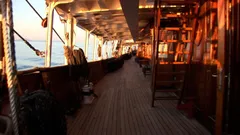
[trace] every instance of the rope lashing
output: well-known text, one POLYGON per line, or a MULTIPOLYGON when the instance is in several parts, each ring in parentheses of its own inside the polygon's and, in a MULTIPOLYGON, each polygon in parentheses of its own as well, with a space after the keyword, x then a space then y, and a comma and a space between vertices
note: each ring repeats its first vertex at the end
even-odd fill
POLYGON ((73 53, 72 49, 67 46, 63 46, 64 50, 64 54, 66 58, 69 65, 73 65, 75 63, 73 59, 74 55, 73 57, 73 53))
MULTIPOLYGON (((42 21, 46 21, 48 19, 46 18, 44 19, 37 11, 31 4, 28 0, 25 1, 28 3, 28 4, 39 17, 39 19, 40 17, 42 21)), ((53 28, 53 30, 58 37, 62 42, 64 44, 65 44, 64 40, 61 38, 57 31, 53 28)))
POLYGON ((98 48, 98 57, 101 57, 102 55, 102 49, 99 43, 98 48))
MULTIPOLYGON (((45 52, 43 51, 41 51, 35 48, 25 39, 16 31, 13 29, 11 30, 20 37, 26 44, 27 45, 34 51, 35 51, 36 55, 41 57, 45 57, 45 52)), ((8 26, 9 26, 9 25, 8 24, 8 26)))
POLYGON ((12 29, 13 29, 13 25, 12 6, 12 1, 10 0, 2 0, 2 6, 1 4, 2 12, 2 17, 3 37, 4 51, 5 57, 7 82, 9 95, 12 123, 13 121, 14 133, 15 135, 19 135, 18 116, 19 109, 17 91, 17 76, 16 63, 15 52, 14 35, 12 29), (9 27, 6 25, 9 24, 9 27))

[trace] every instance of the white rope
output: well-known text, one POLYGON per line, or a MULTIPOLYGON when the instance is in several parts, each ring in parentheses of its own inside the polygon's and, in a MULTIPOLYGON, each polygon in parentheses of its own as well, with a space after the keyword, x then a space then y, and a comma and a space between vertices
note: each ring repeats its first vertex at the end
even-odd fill
POLYGON ((17 89, 17 74, 16 65, 15 50, 14 37, 12 29, 13 29, 12 7, 12 1, 10 0, 2 0, 2 7, 1 5, 2 11, 2 18, 3 16, 2 22, 3 32, 4 50, 6 66, 6 70, 8 89, 10 102, 11 112, 11 116, 13 124, 14 132, 15 135, 19 135, 18 122, 18 105, 16 105, 20 102, 18 102, 17 89), (8 25, 9 23, 9 30, 8 28, 7 23, 8 25), (10 29, 9 33, 8 32, 10 29))

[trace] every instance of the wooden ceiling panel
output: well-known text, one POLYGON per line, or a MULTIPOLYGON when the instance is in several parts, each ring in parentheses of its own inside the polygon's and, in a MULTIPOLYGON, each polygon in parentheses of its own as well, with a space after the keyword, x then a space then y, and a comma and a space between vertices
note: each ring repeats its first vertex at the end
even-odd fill
MULTIPOLYGON (((116 38, 133 39, 130 32, 128 23, 126 21, 126 17, 123 12, 120 4, 120 0, 76 0, 69 4, 62 4, 57 7, 58 14, 65 18, 67 13, 71 13, 77 20, 78 25, 90 31, 94 34, 104 36, 108 41, 108 38, 113 39, 111 38, 116 38)), ((134 29, 139 33, 139 39, 143 38, 146 34, 150 32, 150 27, 152 26, 154 13, 153 8, 153 4, 154 0, 139 0, 138 17, 137 21, 138 27, 134 29)), ((161 10, 164 17, 167 14, 172 14, 180 12, 189 12, 189 5, 195 4, 199 0, 161 0, 162 5, 161 10)), ((163 20, 161 21, 165 24, 161 26, 169 25, 172 23, 179 23, 177 19, 172 21, 170 17, 168 20, 169 21, 163 20)), ((131 10, 131 5, 130 8, 131 10)))

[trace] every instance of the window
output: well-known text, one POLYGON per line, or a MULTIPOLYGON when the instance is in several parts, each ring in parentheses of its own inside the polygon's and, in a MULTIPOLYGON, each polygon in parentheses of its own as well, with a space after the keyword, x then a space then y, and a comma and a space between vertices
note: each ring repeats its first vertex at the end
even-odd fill
POLYGON ((168 53, 168 44, 163 42, 162 41, 159 45, 159 51, 158 49, 159 53, 159 58, 167 58, 168 56, 167 51, 168 53))

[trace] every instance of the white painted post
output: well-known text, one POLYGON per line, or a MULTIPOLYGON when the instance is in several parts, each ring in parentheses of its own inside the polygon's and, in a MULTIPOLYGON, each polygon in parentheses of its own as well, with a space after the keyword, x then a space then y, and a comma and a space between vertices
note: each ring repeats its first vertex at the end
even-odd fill
POLYGON ((108 59, 108 42, 110 41, 106 41, 106 42, 105 46, 106 44, 105 48, 106 52, 105 50, 106 54, 106 59, 108 59))
POLYGON ((53 21, 54 11, 53 13, 54 6, 54 2, 50 2, 48 8, 48 18, 47 25, 48 23, 47 32, 47 39, 46 43, 45 62, 45 67, 50 67, 51 65, 51 61, 52 45, 52 35, 53 21))
MULTIPOLYGON (((64 42, 65 42, 64 46, 67 46, 68 43, 68 39, 66 35, 64 36, 64 42)), ((67 62, 67 57, 66 56, 64 56, 64 64, 67 65, 69 63, 67 62)), ((67 34, 68 31, 67 29, 67 27, 64 26, 64 34, 67 34)), ((64 23, 64 25, 67 25, 67 22, 66 23, 64 23)), ((67 20, 68 21, 68 20, 67 20)))
POLYGON ((103 58, 103 50, 102 52, 103 48, 103 37, 101 37, 100 40, 99 45, 100 43, 101 49, 101 55, 99 59, 100 60, 104 59, 103 58))
POLYGON ((69 21, 68 24, 68 28, 69 32, 68 30, 69 38, 68 43, 68 47, 72 47, 73 38, 73 34, 71 33, 73 33, 72 29, 73 31, 72 26, 72 18, 70 15, 68 21, 69 21))
MULTIPOLYGON (((68 13, 68 18, 66 23, 67 27, 66 26, 65 34, 66 34, 69 36, 65 36, 65 46, 70 47, 68 48, 73 48, 74 44, 75 46, 76 38, 76 34, 75 36, 74 32, 76 29, 76 19, 71 16, 73 15, 69 14, 68 13)), ((67 65, 67 59, 65 56, 65 65, 67 65)))
POLYGON ((77 25, 76 27, 77 22, 75 18, 72 17, 72 32, 71 30, 72 34, 72 45, 71 43, 72 46, 76 45, 76 35, 77 25))
POLYGON ((85 48, 84 49, 86 57, 88 57, 88 48, 89 42, 89 38, 90 34, 89 36, 89 31, 85 30, 86 34, 85 32, 86 35, 85 40, 85 48))
POLYGON ((68 29, 69 37, 68 43, 68 47, 72 48, 75 44, 75 39, 76 37, 74 33, 76 23, 76 19, 74 19, 69 13, 68 18, 68 23, 67 21, 68 27, 67 25, 68 29))
MULTIPOLYGON (((3 70, 3 58, 2 60, 3 54, 2 55, 3 50, 3 44, 2 40, 3 40, 1 36, 0 38, 0 52, 1 50, 0 55, 0 70, 3 70)), ((0 14, 0 22, 2 22, 2 14, 0 14)), ((2 31, 2 27, 1 26, 0 31, 2 31)), ((2 35, 2 33, 0 34, 1 35, 2 35)))
POLYGON ((93 46, 94 44, 93 49, 93 61, 97 60, 96 59, 96 35, 92 35, 94 36, 94 41, 93 46))
MULTIPOLYGON (((69 13, 67 16, 66 27, 64 32, 65 36, 65 46, 68 46, 66 47, 70 46, 71 35, 70 37, 71 33, 70 35, 71 27, 71 16, 69 13)), ((69 64, 67 62, 67 57, 65 57, 65 65, 69 64)))

